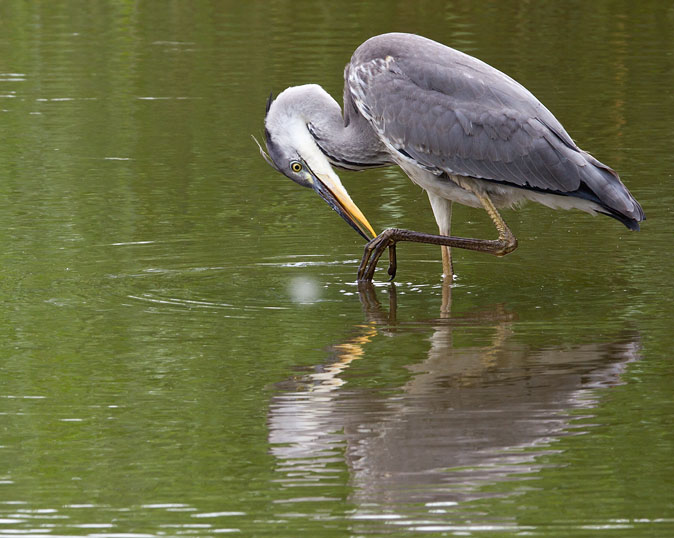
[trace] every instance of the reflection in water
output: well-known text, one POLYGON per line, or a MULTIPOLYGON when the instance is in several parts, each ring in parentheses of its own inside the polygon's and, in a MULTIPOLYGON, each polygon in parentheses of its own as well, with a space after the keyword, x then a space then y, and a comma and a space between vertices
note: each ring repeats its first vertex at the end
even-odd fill
POLYGON ((356 505, 354 520, 382 520, 392 525, 410 525, 419 530, 461 530, 466 524, 447 527, 448 512, 463 509, 464 502, 497 494, 485 487, 505 481, 520 481, 520 493, 534 486, 526 479, 540 468, 536 458, 553 450, 555 438, 573 433, 570 411, 595 406, 594 391, 588 390, 617 384, 626 363, 638 358, 639 342, 636 334, 621 335, 611 342, 562 347, 533 348, 515 340, 512 328, 516 316, 497 304, 492 309, 459 315, 449 314, 449 293, 447 289, 440 318, 410 325, 396 320, 395 288, 391 288, 389 313, 382 309, 370 285, 359 291, 367 319, 347 341, 334 345, 331 360, 313 372, 278 385, 282 392, 272 399, 269 415, 269 439, 286 487, 327 484, 336 461, 347 464, 350 476, 350 501, 356 505), (352 363, 366 357, 366 346, 381 336, 408 335, 412 330, 431 337, 426 359, 406 366, 412 375, 397 391, 351 388, 343 376, 352 363), (465 346, 454 344, 455 337, 474 327, 493 332, 487 345, 465 346))

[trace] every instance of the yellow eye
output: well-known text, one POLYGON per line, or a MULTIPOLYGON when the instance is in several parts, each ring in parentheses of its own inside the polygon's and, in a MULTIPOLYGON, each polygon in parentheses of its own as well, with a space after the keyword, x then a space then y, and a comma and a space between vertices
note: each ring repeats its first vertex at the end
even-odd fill
POLYGON ((291 168, 293 172, 298 173, 302 170, 302 164, 296 161, 295 161, 291 163, 291 168))

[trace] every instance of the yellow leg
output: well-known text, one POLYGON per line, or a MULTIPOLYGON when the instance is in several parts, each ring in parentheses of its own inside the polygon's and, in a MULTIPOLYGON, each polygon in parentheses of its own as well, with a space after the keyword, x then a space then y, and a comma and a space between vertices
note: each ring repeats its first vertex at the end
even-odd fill
MULTIPOLYGON (((503 256, 517 249, 517 240, 501 217, 491 200, 485 193, 476 192, 471 189, 487 212, 497 228, 499 235, 498 240, 486 240, 439 235, 434 235, 408 230, 392 228, 385 230, 367 244, 358 271, 358 281, 371 281, 378 261, 385 249, 389 248, 389 274, 393 280, 396 268, 395 246, 397 242, 406 241, 440 245, 446 247, 454 247, 477 251, 486 252, 496 256, 503 256)), ((447 257, 447 262, 451 271, 451 258, 447 257)), ((443 269, 445 266, 445 260, 443 256, 443 269)))
POLYGON ((451 248, 447 246, 441 246, 442 261, 443 271, 443 276, 446 278, 453 279, 454 272, 453 271, 453 266, 451 254, 451 248))
POLYGON ((473 190, 473 192, 489 215, 496 227, 499 234, 499 240, 503 245, 502 251, 493 253, 498 256, 502 256, 511 252, 517 248, 517 241, 516 239, 494 205, 489 197, 485 194, 480 193, 473 190))

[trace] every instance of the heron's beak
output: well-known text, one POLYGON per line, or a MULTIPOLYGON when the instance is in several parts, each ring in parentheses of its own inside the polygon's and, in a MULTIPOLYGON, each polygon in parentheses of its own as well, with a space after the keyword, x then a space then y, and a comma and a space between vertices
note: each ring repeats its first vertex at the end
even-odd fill
POLYGON ((369 241, 377 235, 368 221, 360 210, 351 199, 346 190, 337 179, 328 174, 322 174, 312 173, 314 180, 312 186, 315 191, 353 228, 365 239, 369 241), (369 233, 372 237, 367 237, 369 233))

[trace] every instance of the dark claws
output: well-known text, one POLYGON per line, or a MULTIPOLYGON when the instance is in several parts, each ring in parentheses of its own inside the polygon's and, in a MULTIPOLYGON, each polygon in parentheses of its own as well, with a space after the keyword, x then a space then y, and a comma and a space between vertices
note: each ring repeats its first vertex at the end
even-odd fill
POLYGON ((391 277, 391 281, 395 277, 396 269, 395 240, 391 238, 395 232, 391 229, 386 229, 378 236, 372 240, 366 245, 358 272, 358 281, 370 281, 373 279, 376 266, 385 249, 389 247, 389 264, 388 273, 391 277))
POLYGON ((389 245, 389 262, 388 273, 390 276, 389 282, 393 281, 395 277, 397 269, 396 248, 396 243, 394 242, 389 245))

